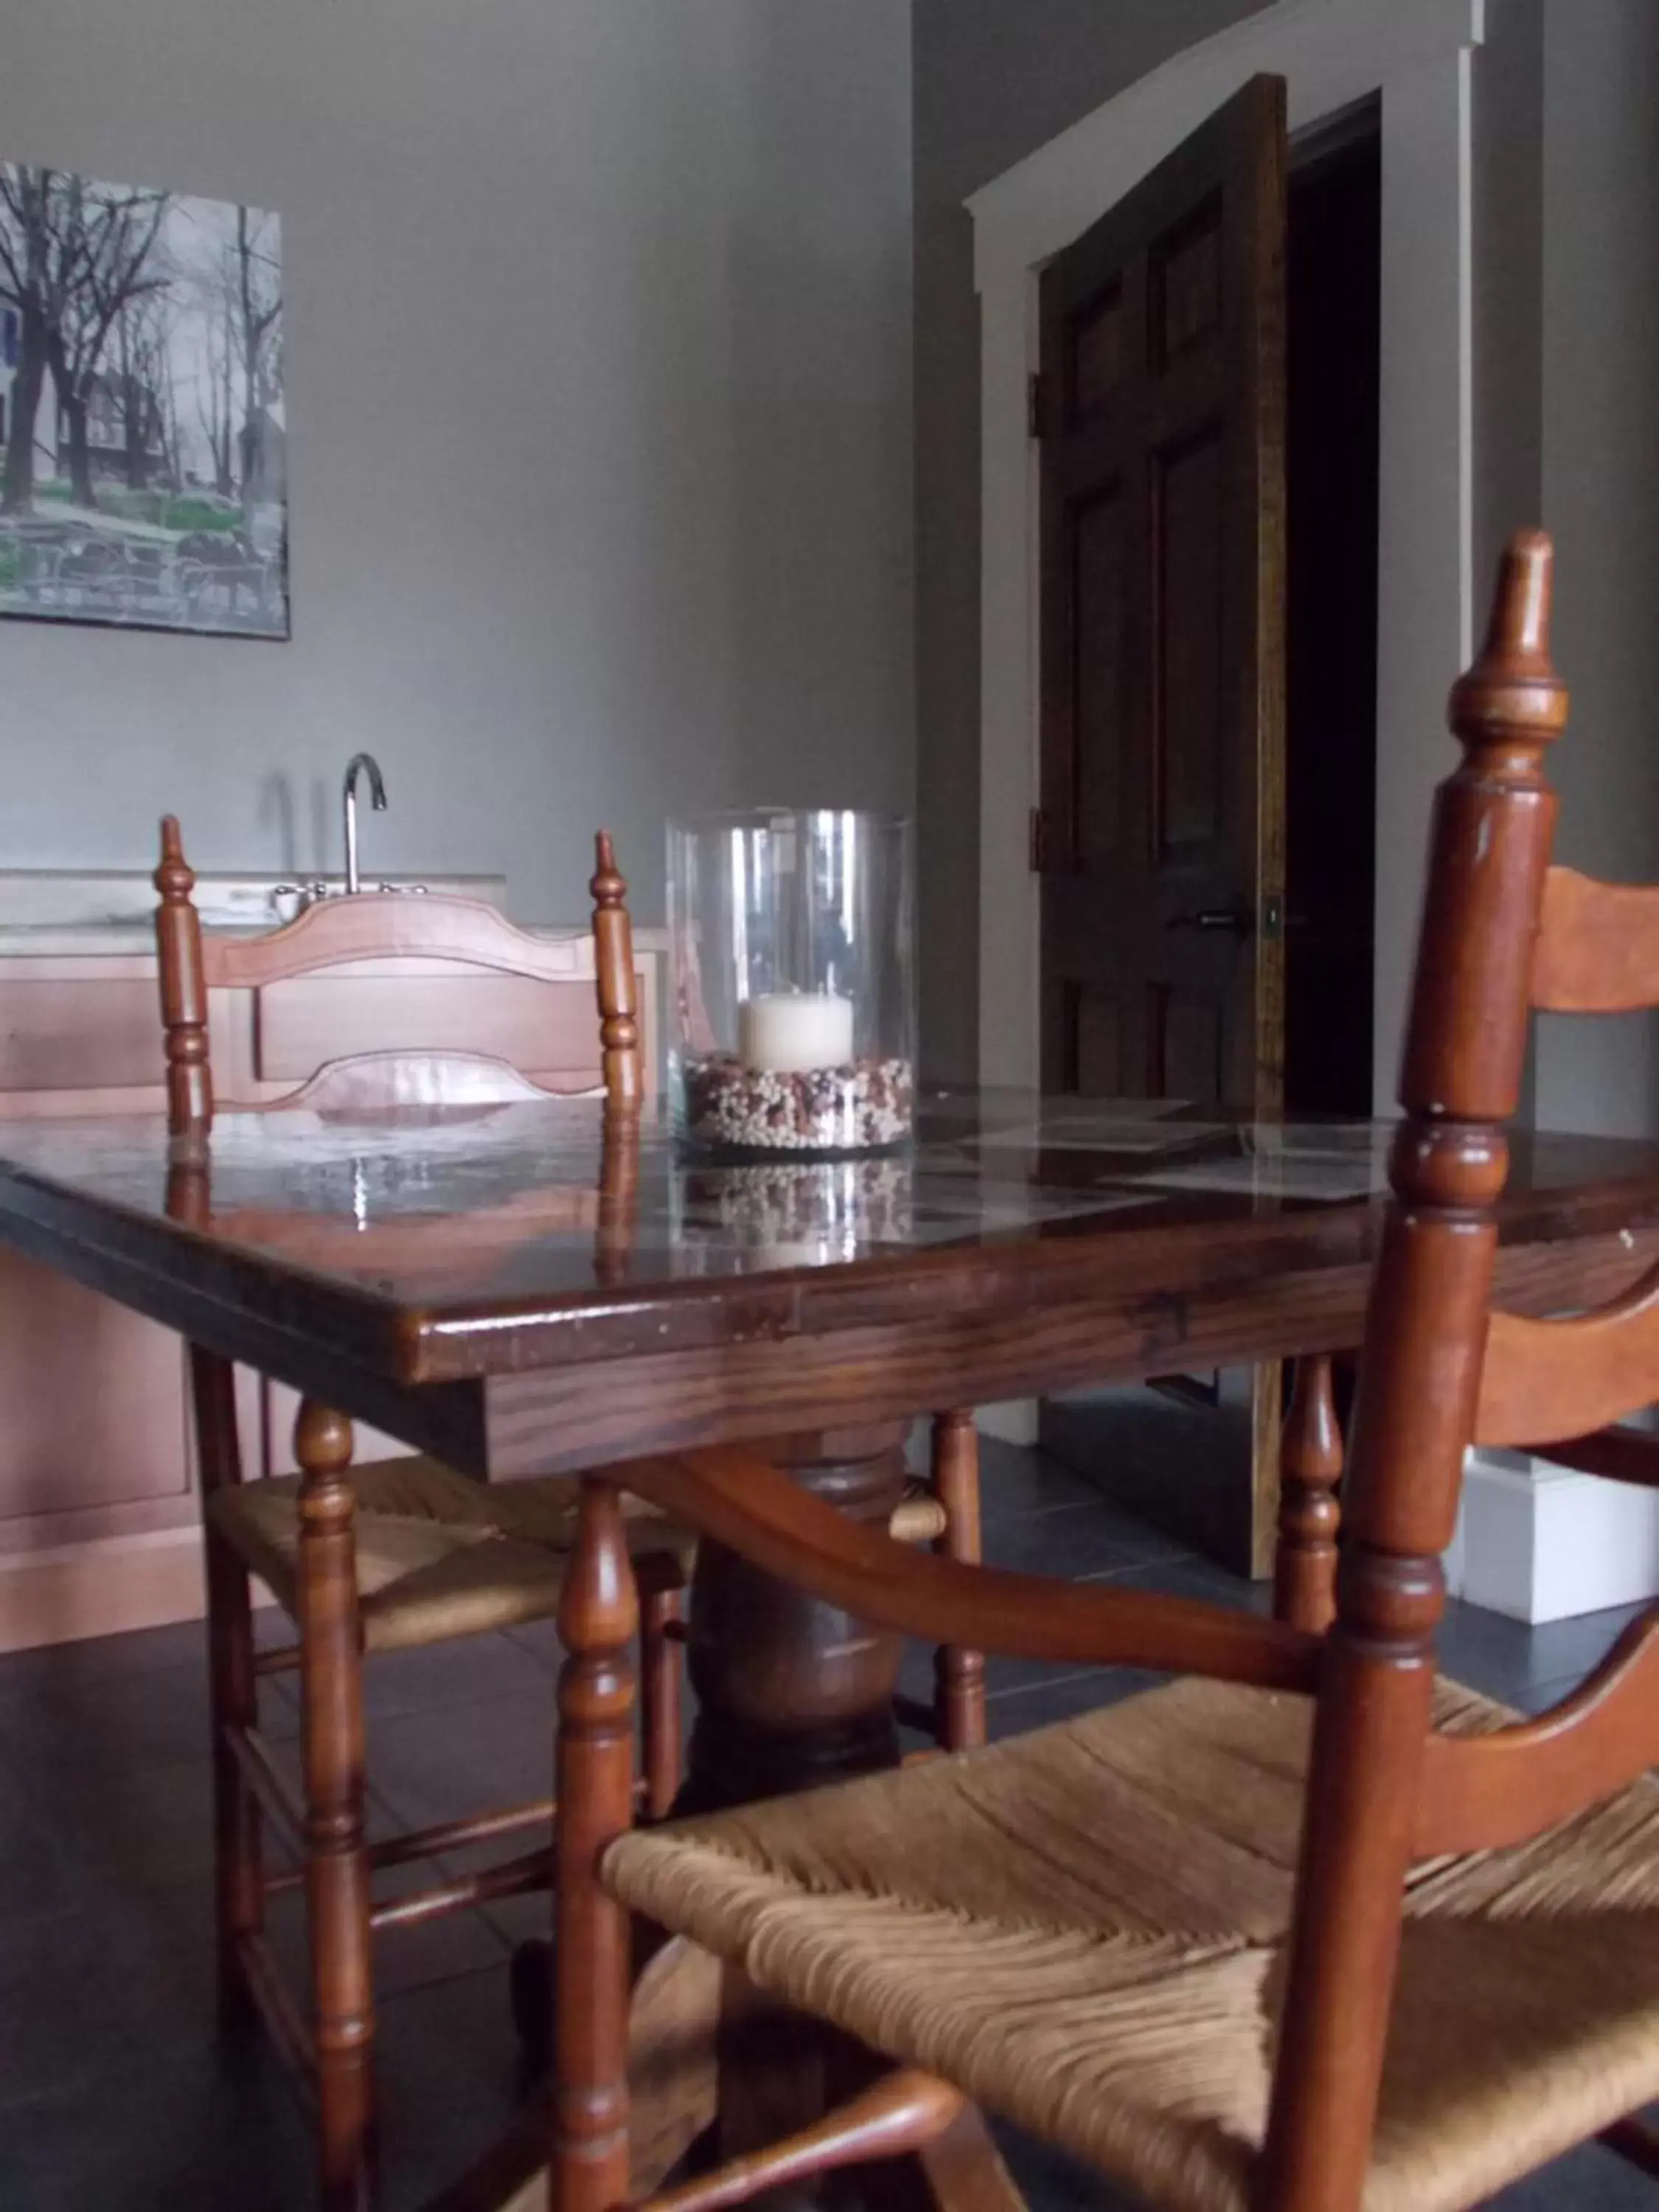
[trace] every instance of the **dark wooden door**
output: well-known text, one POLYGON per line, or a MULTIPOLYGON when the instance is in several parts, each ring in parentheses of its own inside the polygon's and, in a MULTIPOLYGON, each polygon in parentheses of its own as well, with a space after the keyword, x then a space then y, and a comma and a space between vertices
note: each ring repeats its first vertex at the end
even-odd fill
POLYGON ((1285 132, 1283 80, 1256 77, 1043 272, 1041 292, 1042 1037, 1045 1088, 1126 1097, 1162 1095, 1276 1111, 1282 1097, 1284 1028, 1284 548, 1285 132))
MULTIPOLYGON (((1166 1097, 1275 1115, 1283 1108, 1285 1050, 1285 544, 1286 137, 1284 80, 1259 76, 1043 271, 1035 428, 1041 440, 1042 790, 1035 857, 1042 870, 1041 1022, 1044 1089, 1121 1098, 1166 1097)), ((1169 1378, 1164 1385, 1044 1406, 1043 1443, 1237 1571, 1266 1571, 1276 1511, 1279 1373, 1267 1369, 1169 1378)))

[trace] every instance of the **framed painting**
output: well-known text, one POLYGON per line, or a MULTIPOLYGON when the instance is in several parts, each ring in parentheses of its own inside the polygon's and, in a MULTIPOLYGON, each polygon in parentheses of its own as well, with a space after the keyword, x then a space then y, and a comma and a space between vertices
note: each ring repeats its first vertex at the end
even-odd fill
POLYGON ((0 617, 285 640, 289 624, 281 222, 275 214, 249 206, 103 182, 61 169, 0 161, 0 617))

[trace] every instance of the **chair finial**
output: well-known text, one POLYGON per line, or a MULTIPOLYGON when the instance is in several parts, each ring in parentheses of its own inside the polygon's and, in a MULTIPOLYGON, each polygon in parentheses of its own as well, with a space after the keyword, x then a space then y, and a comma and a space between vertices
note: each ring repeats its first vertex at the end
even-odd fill
POLYGON ((1551 660, 1549 632, 1553 591, 1553 546, 1548 534, 1529 528, 1512 534, 1502 556, 1485 642, 1476 660, 1453 687, 1449 706, 1450 726, 1468 747, 1518 745, 1531 754, 1534 769, 1544 747, 1560 733, 1567 720, 1569 696, 1551 660))
POLYGON ((594 906, 593 924, 601 1043, 606 1096, 612 1110, 629 1114, 639 1111, 643 1089, 630 922, 626 906, 627 884, 617 868, 611 833, 601 830, 595 836, 596 871, 589 886, 594 906))
POLYGON ((178 819, 169 814, 161 822, 161 858, 153 879, 159 900, 155 915, 170 1130, 177 1134, 210 1123, 214 1111, 209 1060, 208 1007, 199 917, 191 897, 197 880, 184 855, 178 819))
POLYGON ((154 886, 163 901, 173 904, 188 899, 195 886, 196 877, 185 857, 179 820, 169 814, 161 818, 161 857, 153 878, 154 886))
POLYGON ((590 891, 597 908, 615 908, 625 904, 627 887, 617 867, 612 835, 607 830, 600 830, 595 836, 596 871, 590 884, 590 891))

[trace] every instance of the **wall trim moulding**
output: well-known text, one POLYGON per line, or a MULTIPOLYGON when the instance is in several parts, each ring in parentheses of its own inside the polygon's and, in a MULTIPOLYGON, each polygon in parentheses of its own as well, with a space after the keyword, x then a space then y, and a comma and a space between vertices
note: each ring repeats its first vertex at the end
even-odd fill
POLYGON ((201 1529, 194 1523, 187 1528, 93 1541, 16 1555, 0 1561, 0 1654, 169 1625, 204 1616, 204 1578, 201 1529))
POLYGON ((981 302, 981 702, 980 1075, 984 1083, 1034 1084, 1038 1071, 1038 884, 1029 869, 1025 824, 1037 793, 1037 473, 1026 416, 1026 376, 1036 361, 1037 277, 1042 267, 1255 72, 1285 76, 1293 133, 1370 96, 1381 94, 1382 185, 1376 1060, 1380 1098, 1390 1087, 1407 994, 1429 795, 1449 761, 1443 731, 1446 690, 1473 650, 1471 55, 1484 38, 1484 0, 1281 0, 1154 70, 973 196, 976 283, 981 302))

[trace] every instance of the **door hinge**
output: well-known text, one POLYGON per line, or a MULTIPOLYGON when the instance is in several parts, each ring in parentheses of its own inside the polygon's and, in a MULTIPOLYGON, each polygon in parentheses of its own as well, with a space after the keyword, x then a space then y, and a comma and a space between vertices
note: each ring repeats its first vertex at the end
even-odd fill
POLYGON ((1029 811, 1028 842, 1029 865, 1031 872, 1041 875, 1048 872, 1053 861, 1052 817, 1050 811, 1040 806, 1034 806, 1029 811))
POLYGON ((1027 390, 1028 435, 1033 440, 1041 440, 1048 434, 1048 387, 1046 377, 1040 371, 1032 371, 1028 375, 1027 390))

